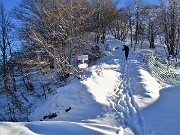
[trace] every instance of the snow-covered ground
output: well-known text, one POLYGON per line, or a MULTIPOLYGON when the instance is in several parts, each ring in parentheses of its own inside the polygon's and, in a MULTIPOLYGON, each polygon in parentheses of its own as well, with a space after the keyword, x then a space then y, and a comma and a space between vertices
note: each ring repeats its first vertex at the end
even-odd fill
POLYGON ((144 63, 140 57, 135 53, 130 52, 129 60, 126 62, 122 48, 123 43, 110 37, 109 37, 105 45, 102 45, 103 55, 94 65, 89 67, 85 72, 86 80, 78 80, 74 79, 67 85, 58 89, 56 94, 51 97, 44 103, 38 104, 37 107, 30 117, 31 122, 23 123, 0 122, 0 135, 117 135, 180 135, 180 102, 179 98, 180 94, 180 86, 167 85, 156 80, 151 74, 147 63, 144 63), (43 117, 53 113, 57 114, 57 116, 51 119, 43 117), (109 45, 107 50, 107 44, 109 45))

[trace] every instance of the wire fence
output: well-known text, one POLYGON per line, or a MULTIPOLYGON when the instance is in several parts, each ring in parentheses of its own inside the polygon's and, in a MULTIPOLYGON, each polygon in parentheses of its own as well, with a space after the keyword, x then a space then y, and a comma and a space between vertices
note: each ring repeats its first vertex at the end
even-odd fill
POLYGON ((163 65, 157 57, 151 56, 151 58, 149 60, 149 66, 154 76, 164 82, 166 82, 176 84, 180 84, 180 74, 179 74, 175 72, 169 68, 168 67, 168 66, 163 65))

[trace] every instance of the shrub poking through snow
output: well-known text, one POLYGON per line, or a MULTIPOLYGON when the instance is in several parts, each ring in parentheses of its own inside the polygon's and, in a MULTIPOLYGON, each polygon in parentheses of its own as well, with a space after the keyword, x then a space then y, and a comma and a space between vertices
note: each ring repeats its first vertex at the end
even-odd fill
POLYGON ((44 116, 43 118, 44 120, 47 119, 51 119, 58 116, 57 115, 56 113, 51 113, 49 114, 44 116))
POLYGON ((69 112, 72 108, 70 107, 66 109, 65 108, 65 112, 69 112))

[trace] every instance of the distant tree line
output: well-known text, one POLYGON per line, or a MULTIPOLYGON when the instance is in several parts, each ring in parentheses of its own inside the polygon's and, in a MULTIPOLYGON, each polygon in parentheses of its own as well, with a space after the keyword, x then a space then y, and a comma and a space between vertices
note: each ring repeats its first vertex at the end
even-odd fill
POLYGON ((59 87, 60 82, 65 82, 66 79, 77 72, 74 59, 77 55, 88 54, 92 60, 101 54, 100 53, 97 46, 105 42, 107 33, 111 33, 116 39, 123 41, 129 40, 134 51, 139 44, 141 47, 144 41, 149 41, 149 48, 155 48, 155 41, 159 40, 160 41, 167 46, 167 55, 177 56, 179 54, 180 46, 180 4, 179 0, 160 0, 160 4, 145 4, 140 0, 131 0, 127 2, 126 6, 122 7, 118 6, 121 1, 114 2, 113 0, 22 0, 22 2, 16 7, 10 11, 5 10, 3 3, 0 6, 0 87, 0 111, 0 120, 13 121, 28 121, 28 116, 33 108, 33 104, 38 100, 44 102, 49 94, 53 94, 55 87, 59 87), (16 50, 15 38, 21 46, 20 50, 16 50), (14 23, 11 19, 16 20, 14 23))

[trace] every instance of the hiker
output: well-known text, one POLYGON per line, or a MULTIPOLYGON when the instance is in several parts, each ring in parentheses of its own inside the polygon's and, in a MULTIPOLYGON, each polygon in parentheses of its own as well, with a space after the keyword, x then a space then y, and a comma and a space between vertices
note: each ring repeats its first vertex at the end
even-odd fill
POLYGON ((127 60, 129 52, 129 47, 127 45, 123 45, 124 48, 121 50, 125 51, 125 55, 126 59, 127 60))

